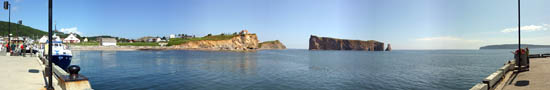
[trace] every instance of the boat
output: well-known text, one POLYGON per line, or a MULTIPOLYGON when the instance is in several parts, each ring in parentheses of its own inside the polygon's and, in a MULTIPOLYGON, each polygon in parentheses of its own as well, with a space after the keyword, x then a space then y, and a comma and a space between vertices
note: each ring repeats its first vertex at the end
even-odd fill
MULTIPOLYGON (((65 70, 66 68, 70 65, 72 57, 72 53, 70 49, 60 41, 55 41, 53 42, 52 43, 52 59, 51 59, 54 64, 65 70)), ((48 51, 47 53, 48 48, 49 48, 47 44, 45 44, 45 47, 43 51, 45 55, 49 55, 48 51)))

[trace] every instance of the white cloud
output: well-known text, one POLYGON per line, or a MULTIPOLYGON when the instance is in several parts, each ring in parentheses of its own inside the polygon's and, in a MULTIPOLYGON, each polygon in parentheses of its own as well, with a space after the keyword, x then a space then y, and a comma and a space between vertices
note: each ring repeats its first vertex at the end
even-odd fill
POLYGON ((75 33, 81 35, 82 33, 78 31, 78 28, 76 27, 72 27, 70 28, 61 28, 61 30, 60 31, 64 33, 75 33))
MULTIPOLYGON (((524 31, 530 32, 533 31, 541 31, 541 30, 543 31, 548 30, 549 27, 550 29, 550 25, 548 24, 543 24, 541 25, 533 25, 521 26, 521 30, 524 31)), ((517 32, 518 27, 513 27, 515 28, 506 28, 500 31, 506 33, 513 32, 517 32)))

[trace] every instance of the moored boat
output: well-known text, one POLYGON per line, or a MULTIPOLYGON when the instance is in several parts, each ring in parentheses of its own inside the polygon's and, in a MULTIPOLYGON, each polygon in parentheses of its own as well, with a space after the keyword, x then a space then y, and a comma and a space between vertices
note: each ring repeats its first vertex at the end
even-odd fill
MULTIPOLYGON (((67 49, 69 48, 67 47, 59 41, 54 41, 52 44, 52 59, 51 59, 53 63, 57 65, 61 68, 65 69, 70 65, 72 57, 72 53, 71 50, 67 49)), ((49 53, 47 51, 49 47, 46 43, 44 50, 45 55, 49 55, 49 53)))

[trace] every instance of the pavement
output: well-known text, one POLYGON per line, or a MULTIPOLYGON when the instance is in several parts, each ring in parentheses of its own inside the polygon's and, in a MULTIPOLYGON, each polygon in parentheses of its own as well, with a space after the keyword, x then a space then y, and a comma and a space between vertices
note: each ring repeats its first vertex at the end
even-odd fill
POLYGON ((511 73, 511 72, 507 74, 506 75, 505 79, 501 82, 495 90, 550 90, 550 58, 531 58, 530 63, 530 70, 525 72, 520 72, 517 76, 511 73))
POLYGON ((45 81, 42 72, 44 68, 42 67, 36 59, 36 57, 29 57, 9 56, 0 56, 0 68, 0 73, 1 71, 0 76, 3 79, 0 79, 0 90, 36 90, 43 89, 45 85, 45 81))
MULTIPOLYGON (((35 56, 36 57, 28 57, 30 56, 25 57, 19 56, 6 56, 6 55, 5 51, 1 50, 0 53, 0 86, 0 90, 45 90, 46 82, 47 78, 43 77, 44 70, 45 65, 42 65, 40 60, 35 56)), ((60 89, 59 85, 57 85, 57 80, 55 79, 53 80, 54 84, 54 88, 56 89, 60 89)))

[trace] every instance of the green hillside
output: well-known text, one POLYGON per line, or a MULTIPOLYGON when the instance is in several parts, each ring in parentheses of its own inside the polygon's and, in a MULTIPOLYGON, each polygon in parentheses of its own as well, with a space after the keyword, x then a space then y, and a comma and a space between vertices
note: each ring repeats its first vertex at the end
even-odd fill
MULTIPOLYGON (((45 31, 40 30, 27 26, 23 25, 19 25, 13 22, 11 24, 11 32, 13 35, 14 36, 26 36, 30 37, 37 36, 33 38, 39 38, 44 35, 45 35, 49 34, 45 31)), ((9 31, 8 30, 8 22, 4 21, 0 21, 0 35, 3 36, 7 36, 9 31)), ((57 35, 61 37, 66 37, 69 35, 62 32, 54 31, 56 35, 57 35)), ((77 38, 80 38, 80 35, 76 35, 77 38)))
MULTIPOLYGON (((13 22, 11 24, 11 33, 15 36, 34 36, 32 35, 38 36, 47 35, 47 32, 43 31, 27 26, 23 25, 19 25, 13 22)), ((8 34, 8 22, 4 21, 0 21, 0 35, 3 36, 7 36, 8 34)))

